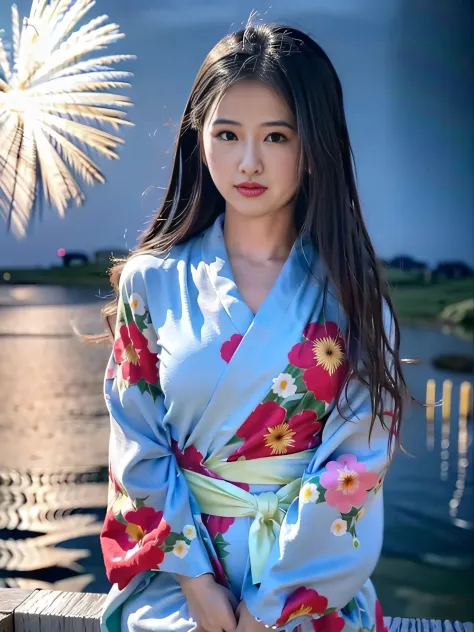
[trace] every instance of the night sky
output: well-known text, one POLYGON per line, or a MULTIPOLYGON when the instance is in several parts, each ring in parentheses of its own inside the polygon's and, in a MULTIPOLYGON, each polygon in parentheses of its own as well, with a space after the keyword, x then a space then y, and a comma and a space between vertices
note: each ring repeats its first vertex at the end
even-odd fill
MULTIPOLYGON (((473 175, 474 171, 473 124, 474 98, 473 77, 472 6, 468 0, 337 0, 272 0, 98 0, 87 18, 106 13, 128 36, 103 53, 137 54, 138 59, 116 67, 134 72, 132 89, 121 91, 130 95, 136 105, 128 111, 135 126, 122 128, 126 144, 119 148, 120 161, 105 161, 93 156, 104 171, 108 183, 86 188, 87 202, 83 208, 71 208, 65 220, 60 220, 55 212, 45 207, 43 222, 35 221, 29 236, 18 242, 0 221, 0 266, 47 266, 58 262, 57 249, 80 250, 90 254, 99 249, 131 248, 158 204, 167 179, 177 125, 197 70, 209 49, 226 33, 243 27, 252 9, 258 9, 263 21, 280 21, 309 31, 328 52, 342 80, 365 218, 379 256, 387 258, 406 253, 434 266, 441 259, 460 259, 474 265, 473 175)), ((0 5, 0 29, 4 28, 4 39, 11 40, 10 2, 3 0, 0 5)), ((29 14, 31 0, 18 0, 21 17, 29 14)))

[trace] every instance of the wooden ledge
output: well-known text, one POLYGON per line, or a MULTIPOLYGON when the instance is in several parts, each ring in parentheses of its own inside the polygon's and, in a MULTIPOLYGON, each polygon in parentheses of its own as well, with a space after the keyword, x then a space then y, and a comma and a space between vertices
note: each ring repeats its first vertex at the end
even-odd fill
MULTIPOLYGON (((100 632, 100 615, 106 595, 95 593, 66 592, 46 590, 25 590, 9 588, 0 588, 0 632, 100 632)), ((389 632, 474 632, 474 623, 468 622, 415 619, 384 617, 389 632)))

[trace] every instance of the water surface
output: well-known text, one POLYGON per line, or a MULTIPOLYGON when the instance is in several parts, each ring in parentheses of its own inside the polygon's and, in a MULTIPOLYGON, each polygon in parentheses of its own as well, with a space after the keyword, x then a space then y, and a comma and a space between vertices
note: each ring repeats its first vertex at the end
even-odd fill
MULTIPOLYGON (((0 286, 0 585, 27 588, 105 592, 108 588, 97 539, 105 513, 107 480, 108 419, 102 397, 102 382, 109 349, 99 345, 83 345, 71 331, 72 321, 83 331, 100 332, 99 310, 107 298, 89 289, 52 287, 0 286)), ((474 587, 472 422, 459 438, 458 407, 459 384, 467 378, 432 368, 431 358, 438 353, 472 353, 471 343, 434 329, 402 328, 402 357, 418 358, 421 363, 404 369, 413 396, 424 402, 427 379, 435 378, 439 386, 445 378, 453 380, 453 413, 448 442, 441 447, 441 414, 437 411, 433 450, 426 448, 426 422, 423 408, 413 407, 405 421, 402 439, 409 456, 397 453, 385 482, 385 538, 383 554, 373 577, 386 615, 474 621, 471 597, 474 587)))

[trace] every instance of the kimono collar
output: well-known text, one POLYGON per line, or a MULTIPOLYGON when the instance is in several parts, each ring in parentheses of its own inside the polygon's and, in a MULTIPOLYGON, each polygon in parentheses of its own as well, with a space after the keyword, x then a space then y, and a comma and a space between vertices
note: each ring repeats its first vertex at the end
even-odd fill
POLYGON ((229 258, 224 238, 224 213, 217 218, 212 226, 204 232, 202 243, 202 256, 210 281, 222 304, 239 333, 244 335, 253 322, 269 323, 274 322, 284 315, 289 304, 302 284, 309 276, 310 269, 314 270, 317 257, 317 253, 312 244, 309 236, 298 236, 272 288, 258 311, 255 315, 242 297, 236 284, 229 258))

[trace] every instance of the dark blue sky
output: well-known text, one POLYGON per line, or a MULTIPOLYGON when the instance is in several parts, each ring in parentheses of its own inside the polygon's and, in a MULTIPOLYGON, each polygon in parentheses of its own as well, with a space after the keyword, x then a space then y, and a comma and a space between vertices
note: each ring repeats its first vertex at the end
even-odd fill
MULTIPOLYGON (((129 114, 136 127, 124 129, 125 145, 119 149, 120 161, 98 161, 107 176, 107 184, 86 188, 87 200, 85 207, 71 209, 64 221, 46 207, 42 223, 35 222, 29 237, 19 242, 0 225, 0 266, 47 265, 57 261, 57 248, 78 249, 91 253, 99 248, 132 247, 160 198, 160 189, 166 182, 176 127, 195 75, 205 55, 219 38, 245 23, 252 9, 258 9, 264 20, 282 21, 308 30, 327 50, 341 77, 345 92, 347 116, 354 148, 365 217, 378 254, 385 258, 408 253, 432 265, 442 258, 457 258, 474 264, 473 178, 474 169, 473 134, 473 46, 470 30, 473 10, 468 0, 368 0, 272 0, 98 0, 89 17, 107 13, 111 21, 118 22, 127 37, 109 50, 114 52, 137 54, 138 60, 118 67, 134 71, 133 87, 128 91, 135 103, 129 114)), ((0 26, 9 40, 11 35, 10 2, 0 3, 0 26)), ((21 16, 28 15, 31 0, 17 1, 21 16)))

